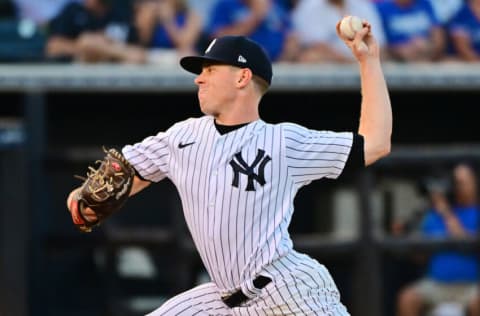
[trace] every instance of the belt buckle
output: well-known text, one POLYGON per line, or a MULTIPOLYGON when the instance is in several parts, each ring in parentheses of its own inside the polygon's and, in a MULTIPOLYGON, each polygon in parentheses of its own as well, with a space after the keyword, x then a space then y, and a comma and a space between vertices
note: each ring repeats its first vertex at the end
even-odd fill
POLYGON ((221 298, 222 301, 228 300, 229 297, 231 297, 231 294, 228 294, 221 296, 221 298))
MULTIPOLYGON (((248 300, 249 300, 249 297, 243 293, 242 289, 241 288, 236 291, 228 295, 221 296, 221 300, 228 306, 231 308, 236 307, 248 300)), ((272 281, 269 277, 261 276, 261 275, 256 278, 253 281, 254 286, 260 289, 264 288, 266 285, 272 281)))

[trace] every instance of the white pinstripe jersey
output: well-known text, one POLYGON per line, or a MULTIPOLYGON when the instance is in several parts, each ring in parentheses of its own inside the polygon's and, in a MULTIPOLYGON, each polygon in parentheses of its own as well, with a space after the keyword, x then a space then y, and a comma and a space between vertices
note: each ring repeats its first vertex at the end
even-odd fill
POLYGON ((189 119, 174 125, 166 131, 146 138, 141 142, 123 147, 124 155, 143 178, 155 182, 167 177, 175 184, 180 196, 187 224, 202 260, 212 280, 222 292, 227 293, 242 287, 265 267, 292 249, 292 242, 287 229, 294 209, 293 203, 297 190, 311 181, 325 177, 336 178, 343 170, 352 146, 353 134, 349 132, 339 133, 327 131, 314 131, 292 123, 269 124, 258 120, 223 135, 218 132, 211 116, 189 119))

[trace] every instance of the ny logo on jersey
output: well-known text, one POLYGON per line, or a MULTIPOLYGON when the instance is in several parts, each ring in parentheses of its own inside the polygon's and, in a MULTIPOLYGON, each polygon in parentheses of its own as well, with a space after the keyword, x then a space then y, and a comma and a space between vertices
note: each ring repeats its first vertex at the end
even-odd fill
POLYGON ((241 156, 241 152, 235 154, 234 158, 230 162, 234 175, 232 185, 233 186, 238 188, 239 182, 240 172, 248 177, 248 181, 246 191, 255 191, 254 181, 256 181, 262 186, 266 183, 264 175, 264 170, 267 164, 271 159, 267 154, 265 157, 265 151, 259 148, 255 159, 251 165, 248 165, 241 156), (253 171, 258 164, 258 175, 253 171))

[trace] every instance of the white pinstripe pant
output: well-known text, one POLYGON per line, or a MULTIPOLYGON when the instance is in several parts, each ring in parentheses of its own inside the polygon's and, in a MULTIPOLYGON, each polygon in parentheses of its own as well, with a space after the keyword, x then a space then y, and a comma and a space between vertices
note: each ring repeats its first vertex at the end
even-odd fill
POLYGON ((292 251, 286 256, 281 258, 265 269, 265 275, 272 277, 272 281, 261 290, 259 295, 245 302, 238 307, 230 308, 222 302, 218 289, 214 283, 206 283, 173 297, 156 310, 147 316, 194 316, 219 315, 223 316, 232 315, 311 315, 334 316, 350 316, 341 302, 339 292, 326 268, 310 257, 292 251))

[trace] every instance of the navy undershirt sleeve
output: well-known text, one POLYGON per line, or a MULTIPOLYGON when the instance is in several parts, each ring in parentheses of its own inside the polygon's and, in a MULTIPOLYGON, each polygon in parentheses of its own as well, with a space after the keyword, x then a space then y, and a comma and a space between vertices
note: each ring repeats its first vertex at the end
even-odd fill
POLYGON ((342 173, 341 176, 350 175, 364 168, 365 168, 364 147, 364 140, 363 136, 358 134, 354 134, 353 137, 352 147, 348 158, 342 173))

